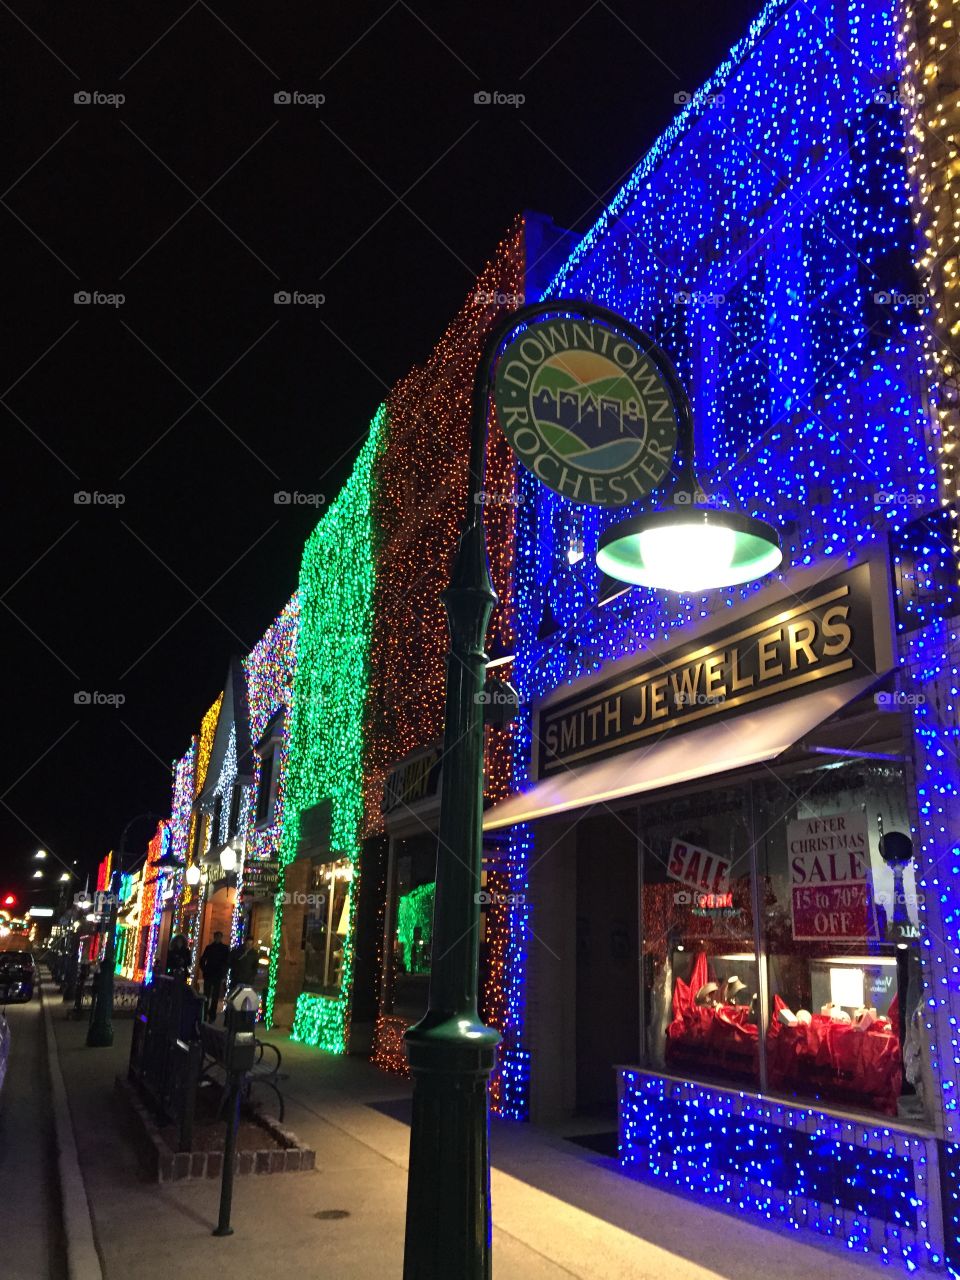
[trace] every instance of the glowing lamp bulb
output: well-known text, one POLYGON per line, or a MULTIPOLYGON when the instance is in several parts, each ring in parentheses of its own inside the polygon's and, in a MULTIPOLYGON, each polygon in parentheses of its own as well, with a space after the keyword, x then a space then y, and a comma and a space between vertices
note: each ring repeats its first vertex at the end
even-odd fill
POLYGON ((198 884, 201 878, 201 872, 200 867, 196 864, 192 864, 186 868, 185 878, 188 885, 195 886, 198 884))
POLYGON ((736 537, 733 530, 724 528, 708 530, 701 526, 687 524, 673 527, 666 526, 649 529, 639 534, 640 555, 654 577, 672 584, 672 589, 678 591, 693 591, 704 589, 704 584, 723 584, 728 580, 736 549, 736 537))
POLYGON ((235 850, 232 846, 228 844, 221 851, 219 857, 220 864, 224 871, 229 872, 235 870, 237 863, 237 855, 235 850))
POLYGON ((674 592, 703 592, 755 580, 776 569, 783 559, 778 532, 768 523, 733 511, 679 504, 675 509, 658 511, 634 517, 606 529, 601 537, 597 557, 598 567, 609 577, 633 584, 674 592))

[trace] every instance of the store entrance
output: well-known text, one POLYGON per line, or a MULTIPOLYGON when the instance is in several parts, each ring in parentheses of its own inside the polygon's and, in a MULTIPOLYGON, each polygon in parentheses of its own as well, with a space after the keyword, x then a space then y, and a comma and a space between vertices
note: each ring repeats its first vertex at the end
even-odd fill
POLYGON ((633 812, 607 813, 578 823, 576 856, 576 1107, 579 1114, 616 1114, 615 1064, 636 1060, 639 1042, 638 895, 638 857, 633 812))

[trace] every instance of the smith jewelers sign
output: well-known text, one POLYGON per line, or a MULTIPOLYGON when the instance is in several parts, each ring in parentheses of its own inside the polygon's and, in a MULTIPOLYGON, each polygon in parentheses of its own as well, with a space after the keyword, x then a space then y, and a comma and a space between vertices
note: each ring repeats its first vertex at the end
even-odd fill
POLYGON ((821 687, 877 672, 877 657, 870 592, 870 567, 864 563, 808 591, 743 619, 738 624, 638 668, 543 709, 539 715, 537 776, 541 778, 647 742, 667 732, 677 732, 821 687))

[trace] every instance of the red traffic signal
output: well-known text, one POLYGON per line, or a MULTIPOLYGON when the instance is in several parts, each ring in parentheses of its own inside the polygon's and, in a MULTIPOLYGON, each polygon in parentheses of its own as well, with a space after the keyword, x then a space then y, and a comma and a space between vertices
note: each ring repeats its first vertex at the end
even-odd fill
POLYGON ((3 901, 3 906, 15 906, 17 900, 14 894, 11 893, 4 896, 3 901))

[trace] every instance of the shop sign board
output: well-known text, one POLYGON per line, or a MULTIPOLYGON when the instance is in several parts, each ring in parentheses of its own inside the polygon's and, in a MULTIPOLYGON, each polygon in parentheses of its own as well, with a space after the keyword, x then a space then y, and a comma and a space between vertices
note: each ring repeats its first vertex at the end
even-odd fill
POLYGON ((242 895, 246 901, 257 901, 268 900, 276 894, 278 882, 278 863, 274 860, 261 861, 248 861, 243 868, 242 895))
POLYGON ((399 808, 414 807, 438 795, 442 765, 442 746, 438 744, 400 763, 389 773, 385 782, 381 812, 388 814, 399 808))
POLYGON ((537 777, 543 778, 672 734, 859 677, 882 675, 887 641, 881 644, 875 628, 871 583, 872 565, 864 563, 756 612, 716 632, 635 668, 543 707, 537 718, 537 777))
POLYGON ((787 823, 787 852, 790 882, 793 938, 798 941, 862 942, 877 932, 872 902, 867 817, 861 811, 803 818, 787 823))
POLYGON ((647 495, 667 478, 677 447, 679 427, 675 401, 657 361, 656 348, 647 349, 606 325, 592 321, 558 318, 528 325, 505 347, 497 365, 494 390, 498 422, 521 463, 551 489, 578 503, 619 508, 647 495))

